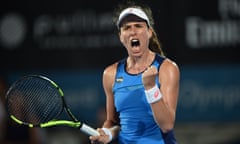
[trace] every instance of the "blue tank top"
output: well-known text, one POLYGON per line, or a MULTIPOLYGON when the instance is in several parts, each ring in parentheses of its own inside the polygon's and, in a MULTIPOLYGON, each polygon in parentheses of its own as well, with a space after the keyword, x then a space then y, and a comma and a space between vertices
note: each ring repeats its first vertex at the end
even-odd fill
MULTIPOLYGON (((175 141, 174 135, 172 133, 169 139, 168 134, 163 134, 158 126, 155 122, 153 116, 150 105, 147 102, 144 91, 144 87, 142 83, 142 73, 136 74, 129 74, 126 70, 126 59, 119 62, 117 69, 114 86, 113 87, 114 98, 114 102, 116 109, 119 114, 121 128, 119 136, 119 144, 165 144, 171 141, 175 141), (168 141, 163 142, 166 138, 168 141)), ((159 55, 156 55, 152 65, 157 66, 158 70, 164 59, 164 58, 159 55)), ((157 77, 155 82, 160 86, 159 82, 157 77)))

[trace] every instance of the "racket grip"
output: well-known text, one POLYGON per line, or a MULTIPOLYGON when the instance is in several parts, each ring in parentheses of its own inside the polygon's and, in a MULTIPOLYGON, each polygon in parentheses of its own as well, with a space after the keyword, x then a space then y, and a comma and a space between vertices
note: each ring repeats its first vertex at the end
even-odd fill
POLYGON ((83 123, 80 129, 80 131, 81 131, 86 134, 90 136, 98 136, 99 134, 99 132, 95 129, 83 123))

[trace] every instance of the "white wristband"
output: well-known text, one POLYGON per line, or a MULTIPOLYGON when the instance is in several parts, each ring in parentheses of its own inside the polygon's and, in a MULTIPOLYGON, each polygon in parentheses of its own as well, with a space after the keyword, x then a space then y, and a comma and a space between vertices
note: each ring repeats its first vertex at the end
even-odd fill
POLYGON ((154 87, 148 90, 145 90, 146 97, 147 101, 149 104, 154 103, 158 101, 162 98, 162 95, 157 85, 157 83, 154 87))
POLYGON ((109 136, 109 142, 112 141, 113 136, 112 135, 111 131, 107 128, 102 128, 102 130, 103 130, 105 134, 109 136))

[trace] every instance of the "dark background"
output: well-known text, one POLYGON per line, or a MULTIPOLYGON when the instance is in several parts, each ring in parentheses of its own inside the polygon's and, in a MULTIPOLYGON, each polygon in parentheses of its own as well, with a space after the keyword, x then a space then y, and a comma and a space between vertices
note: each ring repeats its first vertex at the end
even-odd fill
MULTIPOLYGON (((52 36, 60 37, 64 37, 88 35, 90 33, 100 37, 110 33, 117 34, 116 29, 113 24, 108 26, 112 28, 104 28, 95 32, 90 32, 90 30, 82 32, 74 32, 76 26, 69 26, 75 24, 70 19, 77 13, 85 14, 87 15, 89 11, 96 17, 104 13, 112 14, 112 12, 116 5, 120 1, 108 1, 104 2, 94 1, 77 1, 73 0, 67 1, 48 1, 44 0, 38 1, 7 1, 1 5, 1 18, 4 19, 10 14, 19 15, 25 24, 24 30, 25 34, 21 42, 15 45, 6 45, 3 41, 0 50, 1 64, 4 69, 17 69, 24 68, 28 69, 37 68, 49 68, 53 69, 58 68, 64 68, 101 67, 113 62, 125 56, 125 51, 120 44, 113 47, 104 45, 96 48, 85 47, 84 41, 73 47, 67 45, 63 47, 58 46, 47 48, 42 44, 44 38, 52 36), (49 22, 49 31, 44 35, 45 37, 38 38, 34 29, 38 23, 40 18, 44 16, 50 17, 52 23, 49 22), (67 29, 65 32, 58 32, 65 27, 59 23, 61 22, 65 22, 67 29)), ((218 6, 221 0, 203 1, 193 2, 189 0, 179 1, 172 0, 168 1, 146 1, 144 2, 152 7, 155 20, 155 28, 162 43, 163 48, 168 57, 176 61, 179 65, 188 64, 227 64, 231 63, 238 64, 240 59, 237 55, 239 53, 239 28, 239 11, 237 14, 233 12, 226 12, 226 15, 236 15, 238 16, 227 18, 222 18, 218 6), (225 22, 234 21, 238 26, 236 38, 238 39, 231 43, 215 44, 208 46, 199 44, 198 48, 190 48, 186 42, 186 21, 193 16, 201 19, 206 22, 211 23, 218 22, 218 26, 225 22)), ((86 23, 91 24, 91 18, 86 23)), ((113 22, 110 18, 108 22, 113 22)), ((57 39, 54 43, 58 43, 57 39)))
MULTIPOLYGON (((60 0, 56 1, 38 0, 33 1, 29 0, 15 1, 9 1, 1 2, 0 7, 0 67, 1 77, 6 78, 9 84, 21 76, 34 73, 37 74, 43 74, 60 83, 66 95, 69 95, 68 101, 74 112, 79 118, 87 120, 92 125, 98 127, 102 119, 99 115, 104 115, 105 98, 102 87, 101 77, 104 68, 110 64, 126 56, 126 52, 124 47, 120 43, 117 36, 117 30, 112 22, 113 10, 121 1, 111 0, 100 1, 96 0, 81 1, 79 0, 60 0)), ((240 117, 239 113, 240 93, 240 57, 238 56, 240 49, 240 0, 206 0, 198 1, 184 0, 180 1, 176 0, 157 0, 151 1, 137 0, 136 2, 147 4, 152 8, 157 33, 167 57, 173 60, 178 64, 181 71, 181 83, 177 113, 176 124, 176 135, 180 143, 203 143, 210 144, 223 142, 224 143, 236 143, 240 136, 238 130, 240 117)), ((49 143, 55 138, 52 134, 49 143)))

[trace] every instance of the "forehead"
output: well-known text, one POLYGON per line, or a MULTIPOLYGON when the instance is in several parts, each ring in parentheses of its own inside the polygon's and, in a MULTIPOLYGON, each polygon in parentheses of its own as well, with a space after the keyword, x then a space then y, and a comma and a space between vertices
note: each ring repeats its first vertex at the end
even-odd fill
POLYGON ((133 15, 129 15, 124 18, 123 19, 120 24, 120 28, 121 27, 126 24, 130 22, 145 22, 146 24, 146 21, 142 19, 137 16, 133 15))

